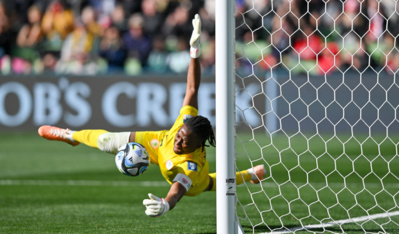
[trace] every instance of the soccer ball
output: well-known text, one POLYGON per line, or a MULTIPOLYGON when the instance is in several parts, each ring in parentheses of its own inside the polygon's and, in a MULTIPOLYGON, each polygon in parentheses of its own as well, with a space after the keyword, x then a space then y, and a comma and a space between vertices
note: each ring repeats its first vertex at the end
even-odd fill
POLYGON ((120 147, 115 157, 115 162, 117 167, 120 172, 126 175, 133 176, 137 176, 142 174, 149 167, 150 161, 148 154, 145 148, 141 144, 134 142, 130 142, 120 147))

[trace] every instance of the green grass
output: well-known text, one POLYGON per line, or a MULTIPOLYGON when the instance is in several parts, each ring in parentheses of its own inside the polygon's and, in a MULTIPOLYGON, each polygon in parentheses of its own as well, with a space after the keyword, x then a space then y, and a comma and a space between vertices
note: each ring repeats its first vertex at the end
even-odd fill
POLYGON ((216 229, 216 205, 214 192, 204 193, 196 197, 184 197, 173 210, 158 218, 152 218, 145 215, 145 207, 141 204, 150 192, 159 196, 165 196, 169 189, 168 184, 161 175, 157 166, 152 166, 140 177, 130 177, 120 174, 116 168, 113 156, 85 146, 73 147, 63 143, 47 141, 39 137, 34 133, 10 133, 0 135, 0 179, 3 183, 0 187, 0 233, 150 233, 214 233, 216 229), (154 186, 148 185, 142 186, 142 181, 154 181, 154 186), (11 181, 12 185, 7 185, 6 181, 11 181))
MULTIPOLYGON (((252 161, 256 164, 264 163, 269 173, 260 187, 242 186, 237 186, 237 195, 241 204, 237 209, 242 225, 251 231, 260 232, 277 231, 284 228, 292 228, 304 226, 358 218, 370 215, 385 214, 399 210, 399 176, 398 137, 391 135, 389 139, 383 136, 373 136, 373 139, 363 136, 352 137, 348 136, 336 136, 323 139, 323 136, 287 135, 281 135, 268 138, 259 134, 253 136, 249 134, 241 134, 238 139, 237 150, 237 166, 242 170, 252 161)), ((349 222, 340 226, 336 225, 322 229, 313 229, 310 231, 350 232, 388 232, 395 233, 399 232, 399 216, 391 216, 365 221, 349 222)))
MULTIPOLYGON (((173 210, 158 218, 147 217, 142 202, 150 192, 159 196, 165 196, 170 187, 163 179, 157 166, 152 165, 144 175, 137 177, 130 177, 120 174, 115 167, 113 156, 85 146, 73 147, 63 143, 46 141, 33 133, 0 133, 0 233, 185 233, 216 233, 216 193, 206 192, 196 197, 184 197, 173 210)), ((392 141, 376 137, 374 141, 367 139, 336 138, 325 139, 303 136, 267 138, 259 134, 254 137, 247 134, 240 134, 238 149, 237 167, 241 170, 251 166, 249 159, 255 164, 264 163, 269 172, 261 185, 247 183, 237 187, 237 195, 239 199, 238 212, 245 233, 275 231, 283 227, 293 228, 305 225, 317 224, 381 213, 398 210, 399 196, 399 160, 397 154, 397 138, 392 141)), ((316 229, 310 231, 348 232, 399 232, 399 215, 388 218, 381 218, 316 229)), ((208 155, 211 171, 215 171, 215 150, 209 148, 208 155)))

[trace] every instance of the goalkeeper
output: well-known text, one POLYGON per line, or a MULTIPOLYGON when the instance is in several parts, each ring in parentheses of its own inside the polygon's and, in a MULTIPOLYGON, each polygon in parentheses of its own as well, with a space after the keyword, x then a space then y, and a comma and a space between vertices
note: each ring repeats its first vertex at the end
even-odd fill
MULTIPOLYGON (((172 185, 165 198, 160 198, 150 193, 148 199, 144 199, 143 204, 147 207, 145 212, 148 216, 157 217, 174 208, 179 200, 184 196, 195 196, 205 191, 216 191, 216 173, 209 173, 209 166, 206 156, 206 143, 215 147, 215 136, 210 122, 207 118, 198 115, 198 91, 200 84, 201 74, 199 61, 201 24, 200 18, 197 14, 192 22, 194 29, 190 41, 190 51, 191 61, 188 71, 186 92, 180 114, 170 130, 141 132, 109 132, 105 130, 88 130, 74 131, 46 125, 39 127, 39 135, 49 140, 63 141, 75 146, 82 143, 109 153, 116 153, 119 147, 129 142, 136 142, 142 144, 148 151, 151 163, 158 165, 164 178, 172 185)), ((236 173, 236 180, 237 184, 249 181, 256 183, 263 179, 265 172, 264 165, 259 165, 252 168, 236 173)))

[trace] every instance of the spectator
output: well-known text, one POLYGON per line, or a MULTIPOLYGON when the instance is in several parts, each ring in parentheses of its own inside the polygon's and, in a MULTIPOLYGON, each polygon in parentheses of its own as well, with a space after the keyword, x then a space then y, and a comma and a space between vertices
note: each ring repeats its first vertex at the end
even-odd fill
POLYGON ((341 66, 340 64, 340 60, 339 56, 337 56, 339 48, 338 44, 334 42, 328 42, 325 48, 324 47, 318 56, 318 58, 317 63, 319 68, 318 70, 318 74, 325 75, 323 74, 328 74, 336 70, 336 68, 341 66))
POLYGON ((11 70, 11 64, 9 54, 10 54, 10 50, 12 43, 14 40, 13 35, 10 30, 10 26, 11 27, 8 15, 7 16, 5 7, 1 1, 0 4, 0 69, 1 73, 6 74, 8 74, 11 70))
POLYGON ((75 22, 75 28, 73 32, 69 34, 65 40, 62 48, 60 60, 58 62, 55 68, 56 72, 58 73, 79 74, 92 75, 96 74, 97 70, 97 66, 90 54, 92 50, 93 44, 95 44, 95 36, 87 30, 85 26, 81 20, 77 19, 75 22))
POLYGON ((39 44, 42 40, 43 34, 41 28, 41 21, 42 13, 37 5, 32 5, 28 10, 28 21, 19 31, 16 42, 17 42, 17 46, 13 50, 12 54, 14 58, 13 59, 13 64, 17 67, 13 67, 13 71, 16 73, 28 73, 31 71, 27 68, 31 68, 33 64, 38 64, 40 57, 39 58, 38 48, 39 44))
POLYGON ((168 67, 167 60, 168 54, 166 50, 165 51, 165 46, 164 39, 160 36, 158 36, 153 39, 153 48, 151 52, 150 53, 147 64, 147 70, 151 72, 159 73, 163 73, 167 71, 168 71, 168 67))
POLYGON ((153 38, 157 35, 160 30, 163 22, 163 18, 162 15, 157 12, 157 4, 156 0, 143 0, 141 5, 141 9, 142 11, 145 24, 143 25, 143 29, 145 33, 146 34, 153 38))
POLYGON ((89 0, 90 5, 92 6, 99 15, 100 17, 109 16, 114 9, 116 4, 116 0, 89 0))
POLYGON ((295 61, 298 56, 301 66, 297 67, 297 72, 303 68, 304 68, 304 72, 312 71, 313 74, 317 71, 313 69, 316 65, 316 59, 317 55, 321 52, 323 46, 324 48, 323 42, 320 37, 317 33, 312 31, 313 30, 311 26, 308 22, 304 22, 301 24, 302 28, 300 36, 297 36, 295 41, 293 45, 293 50, 294 48, 293 54, 295 54, 295 61))
POLYGON ((127 56, 126 51, 123 47, 122 41, 119 30, 116 26, 111 25, 110 27, 106 29, 103 37, 100 43, 99 54, 107 63, 107 73, 122 73, 125 61, 127 56))
POLYGON ((66 8, 62 4, 59 0, 55 0, 48 6, 43 16, 42 23, 42 29, 47 41, 46 46, 46 50, 54 50, 58 51, 61 50, 62 44, 66 37, 72 32, 74 25, 74 16, 71 10, 66 8))
POLYGON ((43 35, 41 28, 41 22, 42 14, 38 6, 34 5, 28 9, 28 23, 22 26, 22 27, 19 31, 19 33, 17 39, 17 43, 19 47, 26 47, 31 48, 38 44, 41 40, 43 35))
POLYGON ((179 37, 178 40, 177 46, 177 50, 170 53, 167 60, 168 66, 171 71, 175 73, 181 73, 187 71, 188 68, 190 64, 190 54, 188 50, 187 39, 183 37, 179 37))
POLYGON ((272 52, 272 56, 277 59, 277 64, 282 56, 289 53, 290 39, 289 35, 292 35, 294 31, 294 27, 297 27, 294 20, 292 18, 292 14, 287 14, 289 10, 289 6, 288 6, 287 2, 283 2, 278 9, 276 14, 273 18, 271 22, 271 31, 274 33, 270 37, 270 44, 273 45, 272 52))
POLYGON ((121 32, 125 33, 127 31, 128 27, 127 25, 125 9, 124 9, 122 4, 118 4, 114 9, 111 14, 110 23, 115 27, 121 32))
POLYGON ((374 42, 378 40, 381 36, 385 30, 384 26, 386 25, 385 18, 385 16, 383 12, 383 7, 375 0, 368 0, 367 3, 367 9, 366 7, 368 17, 369 19, 369 30, 367 34, 367 39, 368 39, 372 42, 374 42))
POLYGON ((162 27, 162 34, 165 35, 173 35, 186 38, 188 41, 190 37, 192 25, 191 24, 191 20, 189 20, 189 7, 185 4, 180 4, 172 13, 168 15, 162 27))
POLYGON ((103 28, 97 22, 96 12, 95 12, 93 7, 89 6, 85 6, 82 11, 81 16, 82 21, 89 33, 90 33, 97 37, 102 36, 103 32, 103 28))
POLYGON ((123 42, 127 51, 132 59, 133 54, 138 59, 142 66, 146 66, 147 59, 151 50, 151 41, 149 37, 143 32, 143 26, 144 20, 141 14, 137 13, 131 16, 129 20, 129 30, 124 34, 123 38, 123 42))

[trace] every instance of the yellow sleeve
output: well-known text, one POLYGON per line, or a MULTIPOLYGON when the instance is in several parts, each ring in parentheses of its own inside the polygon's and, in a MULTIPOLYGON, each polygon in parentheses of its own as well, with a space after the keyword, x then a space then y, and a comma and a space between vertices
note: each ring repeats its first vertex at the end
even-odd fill
POLYGON ((189 105, 185 105, 187 106, 183 106, 180 110, 180 113, 174 124, 170 130, 171 132, 176 131, 182 126, 187 119, 198 115, 198 110, 194 107, 189 105))
POLYGON ((202 167, 198 164, 194 162, 188 161, 186 161, 176 166, 175 171, 176 169, 177 173, 181 173, 187 176, 191 179, 192 184, 190 188, 186 194, 184 195, 191 196, 195 196, 203 192, 207 187, 209 183, 209 166, 207 162, 205 163, 203 167, 202 167))
POLYGON ((195 163, 194 163, 196 168, 194 169, 196 170, 188 170, 189 164, 192 164, 192 162, 186 161, 187 162, 183 162, 183 163, 176 166, 177 173, 180 173, 184 174, 190 178, 192 182, 192 186, 195 186, 197 182, 198 174, 198 169, 199 165, 198 165, 195 163))
POLYGON ((198 115, 198 111, 195 107, 188 105, 184 106, 180 109, 180 115, 189 115, 196 116, 198 115))

